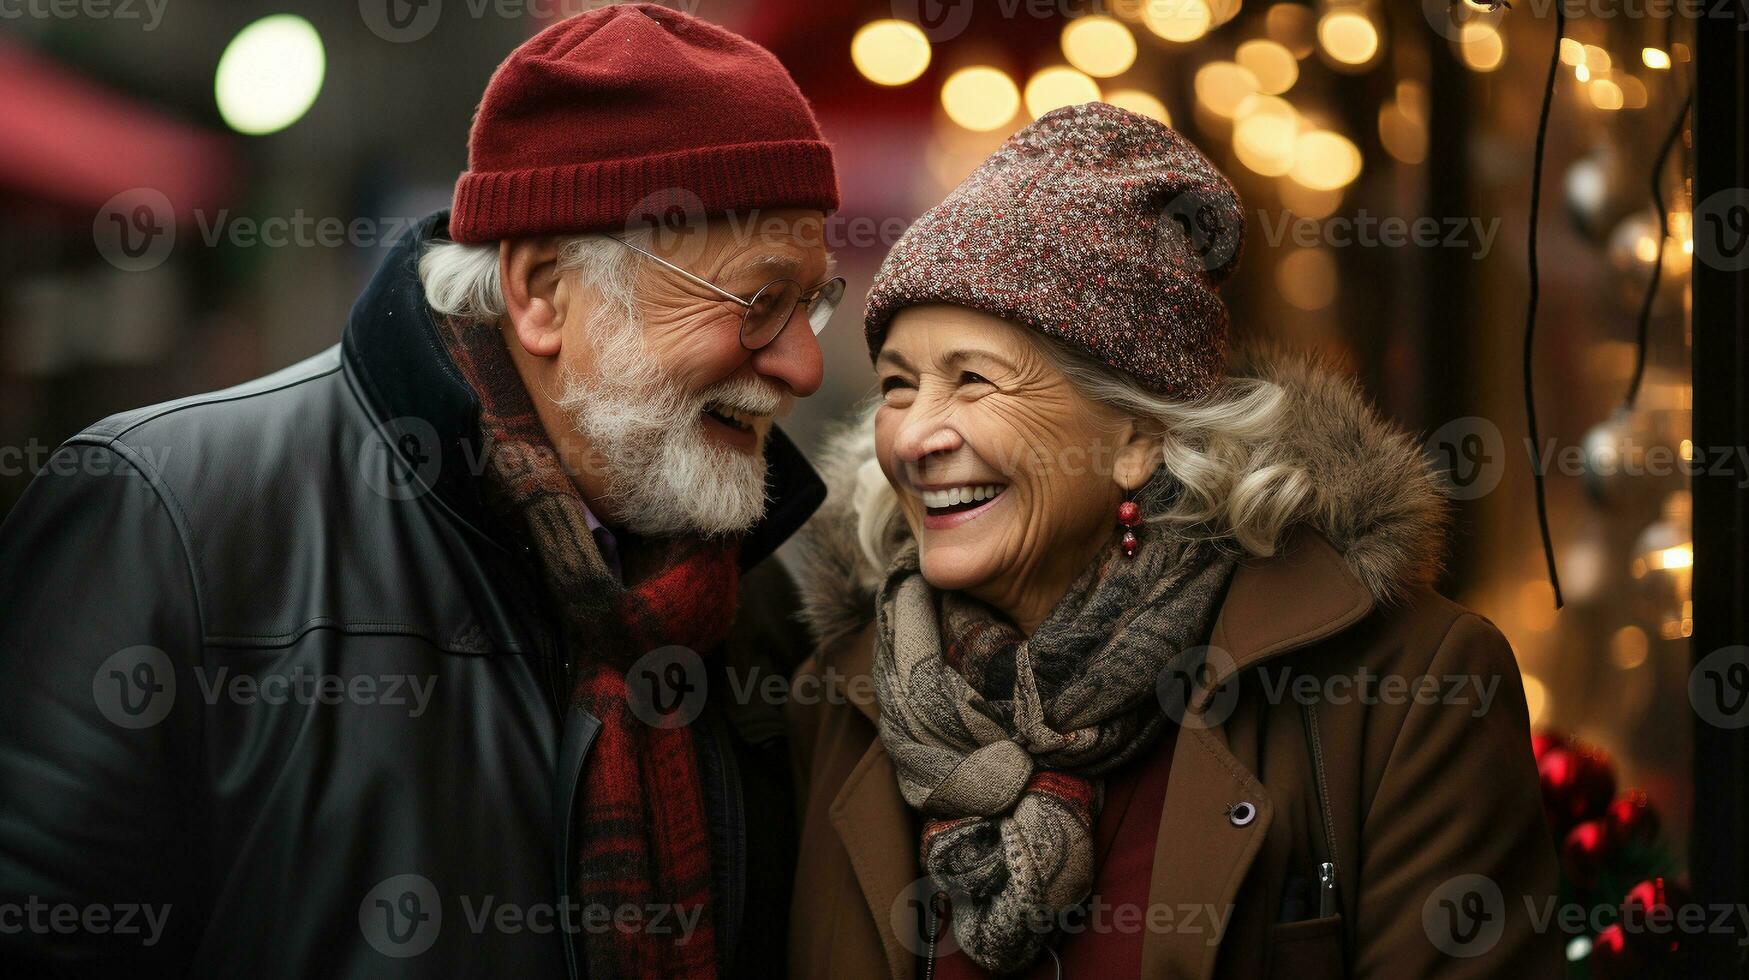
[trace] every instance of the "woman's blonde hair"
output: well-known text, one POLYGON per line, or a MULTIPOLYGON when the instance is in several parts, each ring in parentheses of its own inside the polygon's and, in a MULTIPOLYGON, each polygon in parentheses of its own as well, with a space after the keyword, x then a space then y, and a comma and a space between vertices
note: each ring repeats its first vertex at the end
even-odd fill
MULTIPOLYGON (((1035 338, 1045 356, 1085 398, 1115 410, 1158 432, 1163 465, 1179 487, 1164 513, 1154 518, 1186 533, 1229 538, 1253 556, 1273 555, 1287 529, 1305 516, 1315 500, 1310 478, 1282 443, 1287 397, 1281 386, 1258 378, 1224 378, 1213 393, 1192 401, 1175 401, 1155 394, 1127 376, 1058 341, 1041 336, 1035 338)), ((873 458, 858 472, 854 499, 860 546, 875 567, 884 569, 905 531, 896 495, 873 458)))

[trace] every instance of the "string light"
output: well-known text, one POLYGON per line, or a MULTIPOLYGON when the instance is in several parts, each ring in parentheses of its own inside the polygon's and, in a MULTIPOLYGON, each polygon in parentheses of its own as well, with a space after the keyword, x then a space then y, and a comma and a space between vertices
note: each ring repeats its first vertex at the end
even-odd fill
POLYGON ((1020 92, 1012 79, 1001 70, 988 66, 973 66, 958 70, 943 83, 941 101, 948 116, 957 124, 975 131, 989 131, 1004 126, 1014 117, 1021 105, 1020 92))
POLYGON ((1101 78, 1115 76, 1129 69, 1137 58, 1137 44, 1133 34, 1124 24, 1109 16, 1095 15, 1072 20, 1064 27, 1061 37, 1061 48, 1071 65, 1090 76, 1101 78))
POLYGON ((1249 70, 1231 61, 1213 61, 1199 68, 1193 79, 1193 89, 1199 102, 1210 112, 1222 118, 1234 118, 1243 99, 1260 91, 1259 79, 1249 70))
POLYGON ((1358 177, 1362 168, 1362 158, 1357 146, 1339 134, 1326 130, 1312 130, 1301 134, 1295 140, 1292 165, 1288 175, 1295 181, 1313 190, 1335 190, 1346 186, 1358 177))
POLYGON ((1361 10, 1350 8, 1337 8, 1326 13, 1318 22, 1317 35, 1321 47, 1330 58, 1343 65, 1362 66, 1370 63, 1379 52, 1380 40, 1377 28, 1361 10))
POLYGON ((921 76, 931 61, 931 44, 920 28, 908 22, 894 19, 872 21, 859 29, 851 41, 851 55, 853 64, 864 77, 880 85, 897 86, 906 84, 921 76))
POLYGON ((1671 59, 1669 54, 1661 49, 1654 47, 1644 47, 1641 52, 1642 62, 1646 67, 1656 70, 1668 70, 1671 66, 1671 59))
POLYGON ((1170 115, 1165 105, 1157 98, 1151 94, 1138 89, 1128 88, 1113 91, 1105 95, 1104 100, 1108 103, 1153 119, 1165 125, 1171 125, 1170 115))
POLYGON ((1143 22, 1155 34, 1166 40, 1178 43, 1189 43, 1200 39, 1213 25, 1213 14, 1206 0, 1152 0, 1143 6, 1143 22))
POLYGON ((1259 84, 1259 91, 1265 94, 1278 95, 1288 91, 1299 78, 1298 62, 1287 48, 1274 40, 1256 39, 1239 44, 1234 59, 1241 66, 1252 72, 1259 84))
POLYGON ((1090 77, 1074 69, 1063 65, 1042 69, 1031 77, 1025 87, 1024 100, 1029 112, 1035 119, 1057 108, 1101 100, 1098 86, 1090 77))

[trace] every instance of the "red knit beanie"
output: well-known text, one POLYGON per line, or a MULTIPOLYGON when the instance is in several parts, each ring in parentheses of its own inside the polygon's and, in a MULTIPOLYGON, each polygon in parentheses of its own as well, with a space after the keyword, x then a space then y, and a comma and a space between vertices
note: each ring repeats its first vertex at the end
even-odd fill
POLYGON ((457 182, 448 232, 456 242, 479 243, 520 236, 624 229, 644 209, 679 205, 707 217, 745 210, 788 207, 835 211, 839 201, 832 154, 806 101, 784 67, 766 49, 706 21, 654 4, 623 4, 597 9, 556 23, 519 47, 494 73, 477 111, 470 135, 469 167, 457 182))

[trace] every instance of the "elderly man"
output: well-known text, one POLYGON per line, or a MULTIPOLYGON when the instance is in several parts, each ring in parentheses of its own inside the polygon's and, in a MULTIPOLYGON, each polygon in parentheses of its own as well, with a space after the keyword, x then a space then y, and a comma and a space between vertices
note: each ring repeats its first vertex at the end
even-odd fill
POLYGON ((452 212, 433 216, 396 247, 359 300, 337 348, 254 383, 110 417, 67 442, 0 531, 0 961, 13 973, 340 976, 453 975, 633 977, 745 975, 781 962, 791 843, 780 707, 733 695, 789 670, 788 582, 768 556, 823 499, 822 484, 772 420, 822 381, 817 334, 842 296, 819 233, 838 196, 831 154, 801 93, 770 53, 713 25, 657 6, 612 6, 556 24, 518 49, 495 74, 477 113, 452 212))

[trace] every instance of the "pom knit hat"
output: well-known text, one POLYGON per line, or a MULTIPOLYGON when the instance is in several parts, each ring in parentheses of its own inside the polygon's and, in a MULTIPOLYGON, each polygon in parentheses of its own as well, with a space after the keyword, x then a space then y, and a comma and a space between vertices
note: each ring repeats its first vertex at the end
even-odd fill
POLYGON ((1212 391, 1223 372, 1228 312, 1215 291, 1236 266, 1245 226, 1241 205, 1231 185, 1199 150, 1175 130, 1148 118, 1102 102, 1055 109, 1015 134, 956 189, 909 228, 885 259, 871 290, 864 326, 871 357, 878 355, 891 319, 902 307, 932 303, 955 304, 989 313, 1039 331, 1134 377, 1145 386, 1172 399, 1193 399, 1212 391))
POLYGON ((677 206, 700 219, 738 211, 786 207, 835 211, 839 200, 832 154, 808 104, 786 70, 768 50, 703 20, 654 4, 622 4, 583 13, 554 24, 517 48, 494 73, 471 126, 468 169, 457 182, 448 232, 458 242, 478 243, 519 236, 619 229, 677 206))

